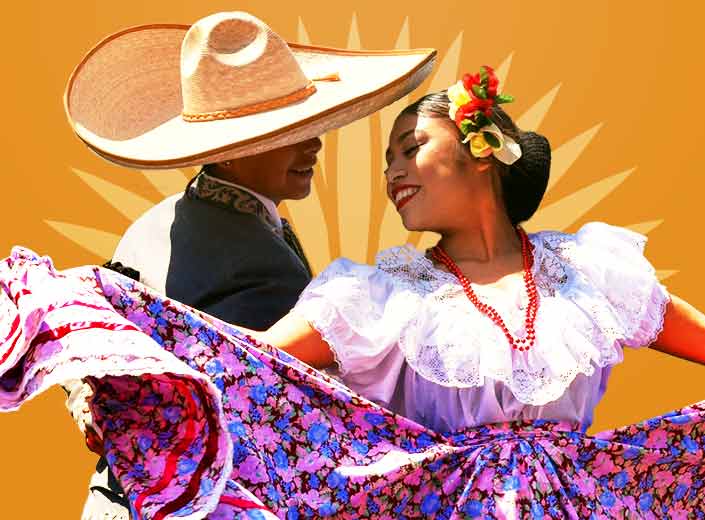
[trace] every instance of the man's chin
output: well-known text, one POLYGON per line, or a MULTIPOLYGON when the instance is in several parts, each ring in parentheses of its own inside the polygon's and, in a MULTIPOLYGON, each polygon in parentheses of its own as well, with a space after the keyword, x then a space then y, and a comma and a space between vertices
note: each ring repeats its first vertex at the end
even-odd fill
POLYGON ((309 182, 308 185, 304 187, 297 189, 292 189, 285 198, 285 200, 300 200, 304 199, 310 195, 311 191, 311 185, 309 182))

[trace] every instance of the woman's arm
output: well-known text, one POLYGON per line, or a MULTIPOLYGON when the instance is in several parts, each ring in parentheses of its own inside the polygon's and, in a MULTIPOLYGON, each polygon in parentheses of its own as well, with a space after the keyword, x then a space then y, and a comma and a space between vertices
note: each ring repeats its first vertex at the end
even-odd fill
POLYGON ((683 300, 671 294, 671 301, 668 305, 665 316, 663 329, 650 348, 681 358, 705 365, 705 315, 683 300))
POLYGON ((252 331, 239 327, 238 328, 260 341, 275 346, 311 366, 318 369, 326 368, 332 366, 335 361, 332 351, 319 332, 312 327, 306 320, 294 313, 289 313, 282 318, 267 330, 262 332, 252 331))

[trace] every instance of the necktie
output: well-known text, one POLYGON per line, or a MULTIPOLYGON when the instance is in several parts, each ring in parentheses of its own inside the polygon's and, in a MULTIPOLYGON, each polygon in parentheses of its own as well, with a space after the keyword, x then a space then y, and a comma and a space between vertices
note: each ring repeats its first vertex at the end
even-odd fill
POLYGON ((288 221, 282 218, 281 220, 282 224, 282 233, 283 237, 286 242, 303 263, 309 275, 312 276, 312 272, 309 264, 302 247, 297 237, 288 221))

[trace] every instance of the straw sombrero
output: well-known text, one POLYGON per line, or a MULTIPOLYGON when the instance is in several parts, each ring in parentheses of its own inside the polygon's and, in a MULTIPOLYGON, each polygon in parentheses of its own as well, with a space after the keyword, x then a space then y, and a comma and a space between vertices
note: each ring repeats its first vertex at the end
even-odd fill
POLYGON ((129 28, 108 37, 96 45, 78 65, 69 79, 64 98, 66 112, 76 134, 99 155, 118 164, 138 168, 169 168, 211 163, 259 153, 314 137, 363 117, 398 99, 412 90, 431 72, 436 52, 432 49, 377 51, 352 51, 287 43, 259 19, 242 11, 213 14, 191 25, 151 25, 129 28))

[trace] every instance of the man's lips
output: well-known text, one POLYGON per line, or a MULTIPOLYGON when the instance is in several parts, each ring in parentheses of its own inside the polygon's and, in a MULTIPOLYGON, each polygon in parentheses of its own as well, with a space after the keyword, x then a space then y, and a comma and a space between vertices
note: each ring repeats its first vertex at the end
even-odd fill
POLYGON ((294 168, 290 168, 289 171, 290 172, 297 175, 304 176, 312 176, 313 174, 313 167, 316 163, 312 163, 312 164, 294 168))
POLYGON ((417 194, 421 187, 416 185, 401 185, 394 187, 391 193, 393 201, 398 211, 405 205, 417 194))

